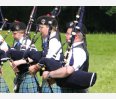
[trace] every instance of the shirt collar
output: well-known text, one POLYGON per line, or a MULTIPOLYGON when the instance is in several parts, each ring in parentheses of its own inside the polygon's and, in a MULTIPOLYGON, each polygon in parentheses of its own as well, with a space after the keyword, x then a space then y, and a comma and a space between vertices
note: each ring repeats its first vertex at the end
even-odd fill
POLYGON ((56 32, 51 32, 50 37, 51 38, 55 36, 56 34, 56 32))
POLYGON ((23 42, 24 38, 23 36, 19 41, 21 44, 23 42))
POLYGON ((74 47, 83 43, 85 42, 82 41, 80 42, 76 42, 71 45, 74 47))
MULTIPOLYGON (((50 37, 51 38, 55 36, 56 34, 56 32, 51 32, 50 37)), ((47 42, 48 37, 47 37, 43 39, 43 42, 47 42)))

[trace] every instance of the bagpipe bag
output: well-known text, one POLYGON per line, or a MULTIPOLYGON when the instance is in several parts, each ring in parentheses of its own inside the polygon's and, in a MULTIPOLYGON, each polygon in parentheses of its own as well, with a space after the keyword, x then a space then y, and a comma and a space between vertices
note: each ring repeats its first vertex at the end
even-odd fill
MULTIPOLYGON (((97 77, 97 74, 96 73, 81 71, 83 70, 78 70, 72 73, 72 74, 65 78, 59 78, 55 79, 58 85, 62 87, 76 88, 81 89, 85 89, 90 87, 94 85, 96 81, 97 77)), ((52 58, 51 59, 47 58, 42 58, 40 61, 40 63, 46 65, 46 69, 49 71, 52 71, 57 69, 63 66, 62 65, 61 63, 57 61, 52 58)))

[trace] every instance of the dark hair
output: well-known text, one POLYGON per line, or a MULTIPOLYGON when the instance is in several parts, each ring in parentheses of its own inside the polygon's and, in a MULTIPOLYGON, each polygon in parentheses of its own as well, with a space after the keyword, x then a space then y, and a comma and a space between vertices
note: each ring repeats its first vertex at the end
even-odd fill
POLYGON ((25 23, 21 22, 13 22, 10 26, 11 31, 16 31, 25 30, 26 28, 26 27, 25 23))

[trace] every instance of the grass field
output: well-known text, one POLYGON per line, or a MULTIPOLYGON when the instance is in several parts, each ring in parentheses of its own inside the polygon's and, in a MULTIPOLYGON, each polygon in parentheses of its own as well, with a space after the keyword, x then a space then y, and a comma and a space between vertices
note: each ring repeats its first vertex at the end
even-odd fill
MULTIPOLYGON (((97 74, 97 81, 95 85, 93 87, 89 88, 89 92, 92 93, 115 93, 116 91, 116 67, 115 69, 116 63, 116 35, 106 33, 108 34, 87 34, 87 44, 90 57, 89 63, 90 61, 89 70, 89 71, 98 73, 97 74)), ((10 67, 8 62, 5 62, 3 68, 3 75, 9 87, 11 92, 13 92, 13 79, 15 75, 14 74, 10 67)), ((6 40, 10 46, 11 45, 12 45, 13 38, 12 40, 11 33, 6 40)), ((36 44, 37 48, 41 50, 40 37, 36 44)), ((64 34, 61 34, 63 43, 65 41, 65 37, 64 34)), ((64 51, 66 47, 65 45, 64 49, 64 51)))

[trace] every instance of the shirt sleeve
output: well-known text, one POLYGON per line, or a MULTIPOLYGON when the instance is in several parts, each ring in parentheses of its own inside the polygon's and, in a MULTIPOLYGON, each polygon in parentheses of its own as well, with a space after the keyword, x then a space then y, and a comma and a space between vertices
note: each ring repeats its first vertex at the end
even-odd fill
POLYGON ((0 34, 0 43, 2 41, 4 42, 0 45, 0 49, 5 50, 3 49, 7 50, 6 49, 8 50, 8 46, 6 42, 2 40, 4 39, 3 38, 0 34))
POLYGON ((73 53, 74 61, 74 62, 73 66, 75 70, 75 71, 79 69, 83 64, 86 60, 86 55, 85 51, 81 48, 75 48, 73 51, 74 55, 73 53))
POLYGON ((49 47, 48 52, 46 56, 48 58, 52 58, 53 56, 58 50, 61 46, 60 42, 55 38, 54 38, 52 39, 51 39, 49 43, 49 47))
POLYGON ((6 42, 5 41, 0 45, 0 49, 5 50, 7 49, 8 51, 8 46, 6 42))

